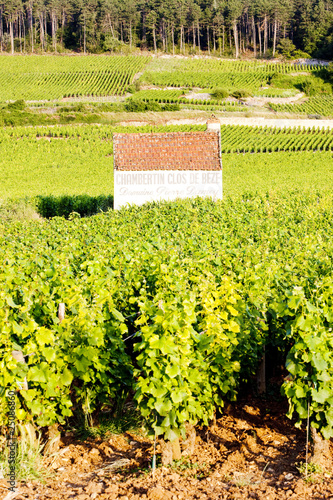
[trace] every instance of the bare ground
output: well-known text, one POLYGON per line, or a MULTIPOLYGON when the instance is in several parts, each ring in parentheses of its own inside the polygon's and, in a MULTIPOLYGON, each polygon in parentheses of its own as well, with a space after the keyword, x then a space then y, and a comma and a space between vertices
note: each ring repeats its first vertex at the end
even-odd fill
MULTIPOLYGON (((278 500, 333 499, 332 462, 328 464, 327 470, 312 476, 306 482, 299 472, 295 464, 305 461, 305 431, 295 429, 292 422, 285 417, 286 402, 270 402, 249 397, 235 405, 227 407, 222 417, 208 429, 198 429, 194 452, 191 457, 184 457, 172 467, 163 467, 159 465, 160 448, 157 444, 157 468, 154 474, 151 468, 154 443, 141 434, 127 433, 120 435, 111 435, 104 439, 90 439, 80 443, 69 436, 62 438, 61 449, 56 459, 49 460, 49 467, 52 472, 44 485, 35 480, 20 484, 15 496, 9 496, 5 481, 0 482, 0 499, 61 500, 65 499, 98 500, 230 500, 253 499, 278 500)), ((333 453, 333 442, 330 449, 333 453)))

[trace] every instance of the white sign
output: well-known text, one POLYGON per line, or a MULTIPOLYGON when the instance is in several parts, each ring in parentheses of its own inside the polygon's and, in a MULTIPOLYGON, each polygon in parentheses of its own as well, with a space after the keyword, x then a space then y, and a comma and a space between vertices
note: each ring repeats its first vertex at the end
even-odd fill
POLYGON ((214 171, 191 170, 181 171, 168 170, 148 171, 120 171, 114 170, 114 210, 129 204, 141 205, 149 201, 170 200, 174 200, 178 198, 185 198, 198 196, 203 197, 208 196, 214 199, 222 199, 222 170, 214 171))

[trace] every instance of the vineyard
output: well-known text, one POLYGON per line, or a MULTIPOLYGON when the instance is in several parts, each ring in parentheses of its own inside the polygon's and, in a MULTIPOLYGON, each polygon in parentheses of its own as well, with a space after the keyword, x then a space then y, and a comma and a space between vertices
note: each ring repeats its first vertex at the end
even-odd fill
POLYGON ((134 75, 142 70, 149 61, 149 57, 133 56, 96 56, 78 57, 64 56, 60 57, 54 56, 23 56, 16 59, 0 55, 0 101, 21 99, 30 100, 50 100, 59 99, 64 97, 122 95, 133 80, 134 75))
MULTIPOLYGON (((296 460, 305 460, 305 428, 323 448, 333 436, 333 250, 333 129, 318 128, 221 125, 221 147, 223 167, 223 201, 200 198, 150 203, 113 210, 113 133, 203 131, 207 125, 134 125, 141 123, 170 123, 203 122, 213 111, 223 121, 223 113, 235 112, 255 119, 265 105, 265 118, 279 112, 316 118, 333 116, 333 100, 322 67, 281 63, 208 59, 135 56, 0 56, 0 146, 0 427, 9 427, 8 389, 16 391, 16 426, 31 424, 48 440, 53 423, 62 431, 62 450, 53 469, 59 479, 60 469, 79 465, 87 478, 88 471, 106 488, 100 499, 154 500, 193 499, 227 500, 244 498, 298 500, 301 491, 290 492, 289 485, 276 470, 278 447, 293 456, 292 472, 297 475, 296 460), (93 424, 129 416, 139 422, 141 444, 122 426, 123 450, 108 437, 84 443, 86 457, 99 450, 104 464, 130 457, 122 469, 90 470, 76 453, 78 433, 67 436, 68 429, 98 434, 93 424), (272 400, 279 409, 281 443, 269 435, 269 410, 272 400), (258 471, 255 483, 237 484, 237 472, 248 474, 254 463, 258 471), (184 468, 184 489, 167 487, 167 477, 180 476, 184 468), (183 453, 194 432, 196 455, 183 453), (147 492, 161 480, 165 495, 147 492), (169 450, 174 460, 182 452, 169 470, 164 461, 169 450), (221 484, 221 494, 209 489, 216 478, 221 484), (23 354, 23 364, 12 354, 16 350, 23 354), (260 403, 255 426, 255 405, 251 397, 260 403), (301 91, 302 101, 291 105, 301 91), (302 86, 309 77, 309 93, 302 86), (59 313, 59 304, 64 305, 64 318, 59 313), (208 454, 197 458, 204 447, 208 454), (254 484, 263 493, 254 494, 254 484), (261 395, 260 382, 267 384, 261 395)), ((72 482, 63 480, 64 492, 55 480, 55 496, 34 491, 32 498, 98 498, 98 492, 71 489, 74 483, 81 484, 76 468, 72 482)), ((0 439, 0 494, 9 471, 3 443, 0 439)), ((332 473, 323 467, 330 495, 332 473)))
POLYGON ((319 95, 311 98, 301 104, 276 104, 270 103, 270 106, 273 111, 281 113, 281 112, 297 114, 315 115, 319 117, 321 116, 328 117, 333 117, 333 96, 329 95, 319 95))
POLYGON ((252 126, 238 126, 226 125, 221 127, 221 149, 223 153, 246 152, 250 152, 254 153, 263 152, 296 151, 332 151, 333 147, 333 129, 321 129, 319 130, 314 127, 312 129, 297 127, 299 128, 250 127, 252 126))
POLYGON ((134 94, 135 99, 144 100, 142 101, 148 102, 171 103, 178 102, 178 99, 185 93, 181 88, 180 90, 174 89, 153 89, 149 90, 140 90, 134 94))
POLYGON ((186 90, 155 89, 141 90, 128 99, 142 101, 147 103, 152 102, 172 104, 180 104, 180 109, 184 109, 188 110, 191 109, 195 110, 232 112, 239 111, 244 111, 244 104, 236 101, 228 101, 209 98, 210 99, 191 99, 186 96, 186 90))
MULTIPOLYGON (((176 59, 154 58, 147 56, 21 56, 14 58, 0 55, 0 103, 22 99, 30 103, 31 108, 30 113, 38 113, 38 101, 51 101, 58 107, 62 99, 74 100, 80 98, 95 100, 108 96, 118 96, 119 98, 112 109, 104 110, 100 108, 101 112, 114 111, 135 111, 135 109, 127 109, 123 97, 128 91, 133 93, 131 99, 148 103, 178 104, 180 110, 232 112, 247 112, 252 110, 240 99, 253 95, 258 97, 275 98, 295 97, 303 87, 308 88, 316 94, 300 104, 271 104, 264 110, 272 112, 305 114, 312 116, 332 116, 332 97, 328 94, 332 86, 323 80, 325 71, 322 67, 287 63, 273 63, 258 61, 234 61, 218 59, 176 59), (212 95, 204 99, 189 99, 186 93, 194 87, 212 95), (229 95, 236 99, 214 98, 215 89, 223 90, 225 96, 229 95), (137 87, 133 83, 136 75, 137 87), (151 89, 152 84, 158 88, 151 89)), ((27 116, 20 122, 19 117, 13 118, 4 114, 4 125, 26 125, 31 119, 31 124, 46 124, 67 122, 50 109, 43 111, 43 117, 27 116)), ((91 115, 91 122, 102 122, 100 118, 92 115, 93 110, 86 109, 84 113, 91 115)), ((162 112, 166 106, 162 106, 153 110, 162 112)), ((81 121, 89 123, 89 118, 82 116, 81 121)))
POLYGON ((153 60, 146 68, 144 73, 140 79, 142 82, 159 86, 190 87, 212 88, 217 87, 225 88, 230 91, 234 89, 245 89, 249 91, 258 91, 262 86, 266 86, 274 75, 287 75, 309 71, 314 74, 321 68, 312 67, 305 65, 297 65, 285 63, 273 63, 238 61, 212 60, 197 60, 193 59, 181 60, 170 59, 168 60, 153 60))
POLYGON ((292 97, 296 96, 299 92, 299 90, 295 89, 282 89, 271 87, 268 88, 255 91, 254 94, 256 97, 277 98, 285 98, 292 97))
MULTIPOLYGON (((29 197, 33 198, 39 195, 110 195, 113 191, 113 156, 112 135, 116 132, 152 132, 202 130, 207 126, 201 125, 126 127, 103 125, 71 125, 71 126, 1 129, 0 134, 0 144, 1 148, 0 171, 1 178, 0 199, 29 197)), ((325 184, 328 189, 332 189, 332 178, 329 166, 332 160, 333 132, 325 129, 277 128, 238 126, 221 126, 221 147, 223 154, 224 182, 224 191, 227 196, 244 192, 250 184, 256 190, 262 193, 271 187, 288 186, 292 178, 295 183, 301 183, 305 188, 325 184)))
POLYGON ((205 100, 207 101, 191 100, 185 99, 183 100, 179 100, 180 105, 180 109, 189 110, 215 111, 218 112, 244 112, 245 107, 243 103, 239 103, 235 101, 225 101, 219 102, 212 100, 212 102, 205 100))
POLYGON ((184 131, 205 129, 205 125, 173 127, 167 126, 156 127, 148 126, 138 128, 134 127, 120 127, 85 125, 72 126, 30 128, 26 127, 17 127, 13 129, 1 129, 0 134, 1 155, 0 164, 0 174, 2 180, 0 190, 0 199, 7 198, 32 197, 39 195, 84 195, 96 196, 102 194, 108 195, 113 193, 113 157, 112 136, 113 132, 140 132, 180 130, 184 131))
MULTIPOLYGON (((41 195, 87 195, 92 196, 111 195, 113 191, 113 160, 112 133, 117 132, 156 132, 204 130, 206 126, 200 125, 127 127, 114 127, 107 125, 73 125, 57 127, 18 127, 11 129, 1 129, 0 134, 1 155, 0 164, 1 185, 0 192, 0 199, 34 197, 41 195)), ((241 194, 248 189, 263 193, 272 188, 288 187, 299 183, 306 188, 325 185, 328 190, 333 189, 332 162, 332 130, 291 128, 284 129, 225 125, 221 127, 221 148, 223 152, 224 194, 229 195, 241 194)))
MULTIPOLYGON (((30 389, 18 392, 17 418, 21 421, 33 421, 38 427, 64 421, 73 413, 73 404, 84 413, 125 398, 130 391, 150 433, 172 441, 183 433, 186 422, 208 424, 216 408, 222 408, 227 400, 235 401, 241 383, 252 380, 264 352, 274 361, 272 369, 285 362, 290 375, 281 387, 290 404, 289 416, 296 414, 299 424, 306 421, 309 410, 310 425, 328 439, 333 435, 332 396, 333 360, 332 313, 332 199, 317 193, 295 192, 256 196, 249 194, 220 202, 199 199, 134 207, 82 220, 55 219, 51 221, 0 225, 0 257, 3 268, 0 291, 1 359, 0 386, 17 388, 27 379, 30 389), (22 350, 28 361, 24 365, 12 360, 12 350, 22 350), (59 303, 66 303, 65 319, 59 324, 57 313, 59 303)), ((1 401, 1 424, 6 422, 7 406, 2 392, 1 401)))

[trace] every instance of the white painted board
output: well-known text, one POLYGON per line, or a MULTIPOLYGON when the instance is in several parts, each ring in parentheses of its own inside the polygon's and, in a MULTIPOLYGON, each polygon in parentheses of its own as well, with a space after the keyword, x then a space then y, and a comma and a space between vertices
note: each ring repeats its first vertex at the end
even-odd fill
POLYGON ((175 171, 171 170, 145 171, 120 171, 114 170, 114 209, 118 209, 129 204, 141 205, 149 201, 172 200, 179 198, 198 197, 211 197, 214 199, 222 199, 222 171, 206 171, 197 170, 175 171))

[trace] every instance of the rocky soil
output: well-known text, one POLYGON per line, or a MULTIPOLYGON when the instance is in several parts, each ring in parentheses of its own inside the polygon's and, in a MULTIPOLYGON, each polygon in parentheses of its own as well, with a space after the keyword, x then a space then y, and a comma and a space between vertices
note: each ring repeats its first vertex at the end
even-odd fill
MULTIPOLYGON (((17 493, 9 494, 5 480, 0 481, 0 498, 8 500, 49 500, 75 499, 80 500, 188 500, 224 500, 263 499, 268 500, 333 499, 333 464, 329 462, 326 470, 312 474, 306 481, 297 468, 297 464, 305 461, 305 430, 298 430, 285 416, 287 409, 285 403, 248 398, 225 409, 224 413, 209 429, 198 429, 194 452, 191 457, 183 457, 171 467, 161 467, 159 442, 156 447, 157 465, 155 472, 151 468, 154 445, 141 433, 126 433, 122 435, 110 435, 103 439, 91 439, 81 442, 68 435, 62 438, 60 452, 46 464, 50 473, 44 484, 39 481, 30 481, 18 484, 17 493)), ((333 443, 329 444, 333 453, 333 443)))

